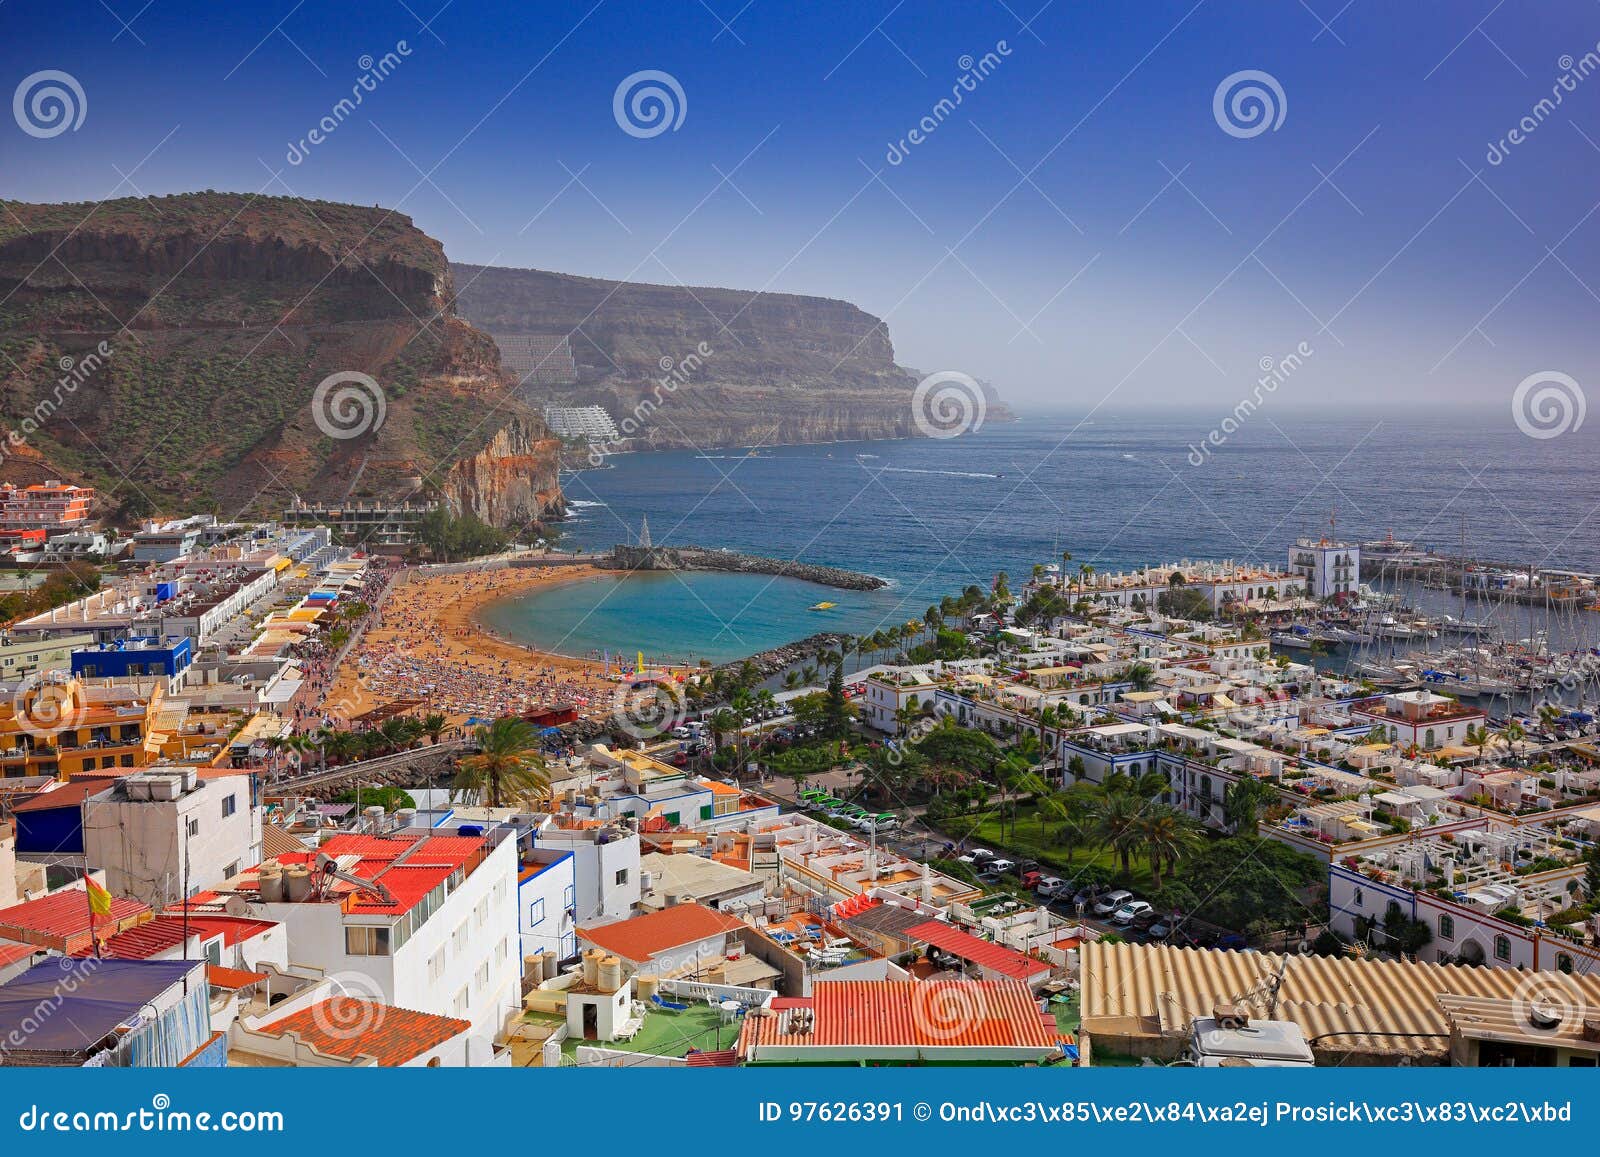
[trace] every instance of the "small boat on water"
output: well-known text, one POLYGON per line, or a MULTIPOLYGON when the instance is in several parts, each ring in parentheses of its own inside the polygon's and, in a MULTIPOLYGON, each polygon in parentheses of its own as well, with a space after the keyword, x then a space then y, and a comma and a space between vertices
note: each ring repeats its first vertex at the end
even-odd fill
POLYGON ((1270 641, 1273 646, 1282 648, 1301 649, 1310 649, 1316 641, 1306 627, 1296 626, 1290 629, 1270 632, 1270 641))
POLYGON ((807 609, 814 611, 825 611, 835 608, 837 604, 833 602, 824 601, 813 605, 807 609))

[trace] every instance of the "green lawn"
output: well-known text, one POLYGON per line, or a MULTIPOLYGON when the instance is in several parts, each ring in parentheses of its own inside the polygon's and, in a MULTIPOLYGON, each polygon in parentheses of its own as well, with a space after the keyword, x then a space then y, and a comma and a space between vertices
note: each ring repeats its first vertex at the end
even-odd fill
POLYGON ((738 1022, 721 1025, 719 1010, 697 1001, 682 1011, 652 1009, 646 1013, 643 1026, 631 1041, 586 1041, 571 1037, 562 1043, 563 1051, 571 1055, 580 1045, 588 1044, 603 1048, 627 1052, 682 1057, 692 1049, 707 1051, 730 1048, 736 1040, 739 1030, 738 1022))
MULTIPOLYGON (((1120 872, 1120 860, 1109 847, 1099 846, 1099 839, 1093 836, 1071 851, 1054 837, 1059 824, 1052 820, 1041 823, 1036 805, 1019 805, 1015 823, 991 811, 972 816, 957 816, 938 821, 938 826, 954 838, 999 852, 1009 852, 1020 858, 1034 859, 1065 879, 1090 864, 1112 872, 1120 872)), ((1152 880, 1147 858, 1137 851, 1130 859, 1131 871, 1125 882, 1135 889, 1152 887, 1152 880)))

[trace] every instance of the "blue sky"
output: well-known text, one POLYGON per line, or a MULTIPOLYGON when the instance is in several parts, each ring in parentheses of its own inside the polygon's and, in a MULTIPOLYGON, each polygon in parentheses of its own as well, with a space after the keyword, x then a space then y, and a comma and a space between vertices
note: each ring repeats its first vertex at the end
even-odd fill
POLYGON ((1314 351, 1278 395, 1282 403, 1503 404, 1518 381, 1546 369, 1592 377, 1600 352, 1600 72, 1576 83, 1496 165, 1485 156, 1600 40, 1600 4, 1321 0, 1227 3, 855 0, 536 4, 429 0, 243 0, 223 6, 192 0, 8 0, 0 5, 0 79, 6 92, 44 68, 69 72, 83 87, 88 111, 79 129, 41 140, 0 121, 0 196, 44 202, 215 188, 398 206, 460 260, 664 282, 839 296, 887 319, 903 364, 986 377, 1014 401, 1107 409, 1232 401, 1247 393, 1262 361, 1307 345, 1314 351), (646 139, 623 132, 612 113, 618 83, 641 69, 670 73, 686 97, 681 127, 646 139), (1284 93, 1282 124, 1252 137, 1229 135, 1212 114, 1218 83, 1244 69, 1269 73, 1284 93), (326 139, 293 165, 285 156, 359 79, 364 56, 381 57, 405 42, 401 62, 326 139), (975 57, 999 61, 947 117, 933 113, 975 57), (930 114, 938 126, 894 165, 885 153, 930 114))

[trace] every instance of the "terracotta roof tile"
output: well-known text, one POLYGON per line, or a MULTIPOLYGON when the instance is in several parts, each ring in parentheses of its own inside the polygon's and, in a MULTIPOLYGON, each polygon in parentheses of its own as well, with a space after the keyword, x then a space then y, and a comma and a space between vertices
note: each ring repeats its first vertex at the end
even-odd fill
POLYGON ((1051 965, 999 944, 983 940, 941 921, 928 921, 905 930, 908 937, 934 946, 986 969, 1016 980, 1027 980, 1037 975, 1051 971, 1051 965))
POLYGON ((738 919, 698 904, 691 903, 671 906, 656 912, 602 926, 578 929, 580 937, 605 950, 633 962, 645 962, 663 951, 745 927, 738 919))
POLYGON ((470 1029, 470 1022, 339 995, 320 1002, 264 1026, 258 1031, 273 1034, 295 1033, 305 1043, 325 1053, 346 1058, 373 1056, 379 1066, 392 1067, 402 1065, 470 1029), (354 1024, 365 1026, 363 1032, 353 1035, 339 1027, 354 1024))

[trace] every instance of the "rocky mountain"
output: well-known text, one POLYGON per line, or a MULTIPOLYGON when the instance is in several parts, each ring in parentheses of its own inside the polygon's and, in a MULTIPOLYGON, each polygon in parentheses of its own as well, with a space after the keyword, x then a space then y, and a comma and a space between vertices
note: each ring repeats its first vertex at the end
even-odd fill
POLYGON ((707 448, 917 436, 911 400, 918 378, 897 364, 886 324, 846 301, 743 290, 624 283, 529 269, 511 269, 454 263, 452 267, 461 315, 494 335, 530 404, 603 405, 630 438, 625 448, 707 448))
POLYGON ((455 291, 442 247, 397 212, 324 202, 209 192, 88 204, 40 205, 0 201, 0 422, 0 479, 24 482, 60 477, 96 485, 107 513, 123 517, 211 509, 230 515, 279 511, 295 494, 309 502, 440 496, 499 525, 518 527, 563 511, 556 471, 559 450, 540 414, 516 398, 493 340, 456 315, 455 291))

